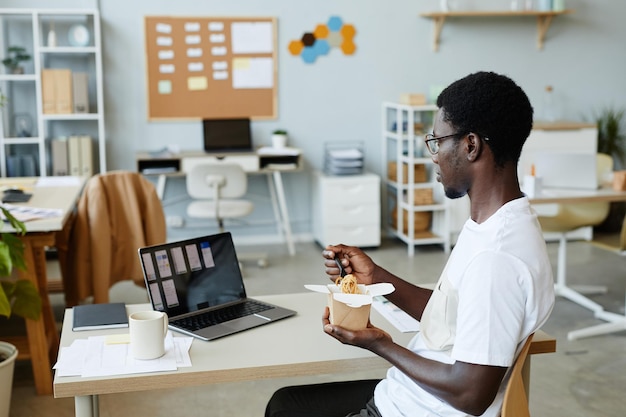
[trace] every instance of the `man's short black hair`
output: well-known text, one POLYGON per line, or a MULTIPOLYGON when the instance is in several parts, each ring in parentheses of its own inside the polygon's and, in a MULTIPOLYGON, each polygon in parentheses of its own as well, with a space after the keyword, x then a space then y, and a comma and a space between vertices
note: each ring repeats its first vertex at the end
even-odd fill
POLYGON ((443 119, 454 127, 460 132, 465 133, 474 132, 486 139, 494 155, 495 163, 499 166, 503 166, 508 162, 518 162, 522 147, 532 128, 533 116, 533 109, 527 96, 521 88, 512 80, 506 76, 490 72, 476 72, 456 81, 442 91, 437 100, 437 105, 444 110, 443 119))

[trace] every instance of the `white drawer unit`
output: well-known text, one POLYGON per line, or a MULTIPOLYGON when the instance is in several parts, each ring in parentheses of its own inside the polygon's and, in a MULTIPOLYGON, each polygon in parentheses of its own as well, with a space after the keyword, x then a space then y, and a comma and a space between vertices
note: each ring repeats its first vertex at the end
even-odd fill
POLYGON ((209 163, 215 164, 224 163, 228 163, 239 164, 245 172, 258 172, 260 169, 259 155, 255 154, 227 155, 222 155, 218 156, 203 154, 205 155, 192 155, 181 158, 181 170, 186 173, 190 171, 194 166, 209 163))
POLYGON ((376 247, 380 245, 381 235, 381 224, 380 177, 374 174, 369 174, 341 176, 329 176, 321 172, 313 172, 313 212, 312 217, 314 238, 322 246, 342 243, 348 245, 362 247, 376 247))

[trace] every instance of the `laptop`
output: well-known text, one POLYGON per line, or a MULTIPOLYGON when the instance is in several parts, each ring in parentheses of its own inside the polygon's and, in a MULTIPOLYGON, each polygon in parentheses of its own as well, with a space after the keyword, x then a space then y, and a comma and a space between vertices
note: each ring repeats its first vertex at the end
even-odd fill
POLYGON ((542 184, 543 188, 560 188, 589 189, 594 190, 598 188, 597 157, 595 153, 586 153, 547 151, 545 152, 538 152, 535 156, 535 161, 536 175, 542 178, 542 184))
POLYGON ((236 118, 232 119, 203 119, 204 151, 209 153, 253 152, 252 138, 251 136, 250 119, 246 118, 236 118))
POLYGON ((242 275, 230 232, 228 232, 142 248, 138 251, 148 293, 153 309, 167 313, 170 329, 208 341, 266 324, 295 315, 294 311, 256 300, 247 297, 242 275))

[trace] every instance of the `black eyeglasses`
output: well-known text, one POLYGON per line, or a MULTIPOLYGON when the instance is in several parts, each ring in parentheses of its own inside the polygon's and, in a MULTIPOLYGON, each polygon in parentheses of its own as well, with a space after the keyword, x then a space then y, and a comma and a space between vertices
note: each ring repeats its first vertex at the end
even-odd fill
POLYGON ((435 137, 433 134, 425 134, 425 143, 428 150, 431 155, 436 155, 439 151, 439 141, 449 138, 462 136, 466 133, 462 132, 458 132, 453 134, 435 137))

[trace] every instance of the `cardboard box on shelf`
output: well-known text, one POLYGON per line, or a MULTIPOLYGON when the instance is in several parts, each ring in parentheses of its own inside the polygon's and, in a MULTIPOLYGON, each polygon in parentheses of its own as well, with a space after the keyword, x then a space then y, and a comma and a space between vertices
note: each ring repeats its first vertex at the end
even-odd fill
MULTIPOLYGON (((427 180, 426 166, 423 164, 415 164, 414 167, 414 183, 426 182, 427 180)), ((388 177, 390 181, 398 182, 397 175, 397 161, 388 161, 388 177)), ((408 182, 408 163, 403 163, 401 168, 402 172, 402 183, 405 184, 408 182)))
POLYGON ((426 97, 424 94, 418 93, 404 93, 400 95, 400 104, 417 105, 425 105, 426 103, 426 97))
MULTIPOLYGON (((414 213, 414 234, 416 234, 429 230, 432 217, 432 212, 428 211, 418 211, 414 213)), ((408 214, 409 214, 407 210, 403 210, 403 233, 408 235, 408 214)), ((394 209, 392 212, 392 226, 396 229, 398 224, 397 217, 397 210, 394 209)))
POLYGON ((434 203, 433 195, 433 188, 418 188, 413 190, 413 194, 414 198, 413 203, 415 205, 429 205, 434 203))
POLYGON ((366 327, 369 319, 373 298, 376 296, 389 294, 395 290, 394 285, 387 283, 378 283, 380 284, 365 285, 359 284, 359 289, 362 294, 346 294, 342 293, 340 287, 334 284, 322 285, 305 285, 305 288, 317 292, 327 294, 330 311, 330 320, 332 324, 338 325, 350 330, 358 330, 366 327))

